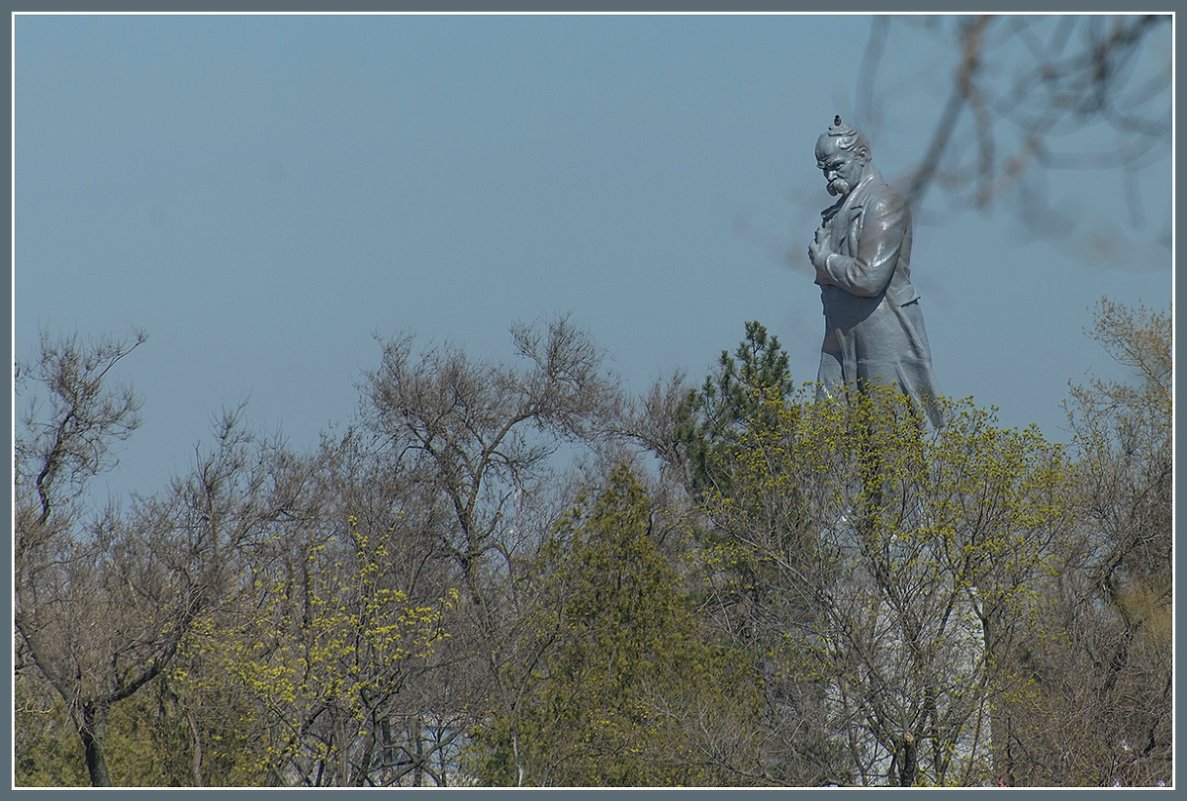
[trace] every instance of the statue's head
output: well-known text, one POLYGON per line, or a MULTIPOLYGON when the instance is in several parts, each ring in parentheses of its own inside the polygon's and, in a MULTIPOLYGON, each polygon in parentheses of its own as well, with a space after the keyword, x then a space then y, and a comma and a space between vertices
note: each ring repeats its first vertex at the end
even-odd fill
POLYGON ((861 179, 870 160, 870 149, 869 142, 863 134, 851 125, 842 122, 840 117, 836 116, 832 126, 818 138, 815 149, 817 164, 824 174, 830 195, 847 196, 861 179))

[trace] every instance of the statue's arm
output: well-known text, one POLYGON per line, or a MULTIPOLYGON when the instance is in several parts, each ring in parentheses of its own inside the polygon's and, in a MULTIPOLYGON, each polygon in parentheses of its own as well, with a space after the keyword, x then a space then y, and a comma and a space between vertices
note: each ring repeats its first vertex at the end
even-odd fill
POLYGON ((828 282, 860 297, 874 297, 884 291, 893 274, 909 224, 909 213, 905 202, 897 196, 884 196, 871 201, 864 213, 857 255, 852 257, 836 253, 830 254, 825 261, 824 268, 828 282))

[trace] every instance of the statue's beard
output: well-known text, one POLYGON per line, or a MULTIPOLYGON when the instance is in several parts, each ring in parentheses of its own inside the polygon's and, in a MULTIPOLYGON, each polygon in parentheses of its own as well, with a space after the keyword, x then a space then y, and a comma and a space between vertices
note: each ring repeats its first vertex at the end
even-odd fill
POLYGON ((842 178, 836 178, 828 183, 827 190, 831 196, 845 196, 850 192, 851 188, 850 183, 842 178))

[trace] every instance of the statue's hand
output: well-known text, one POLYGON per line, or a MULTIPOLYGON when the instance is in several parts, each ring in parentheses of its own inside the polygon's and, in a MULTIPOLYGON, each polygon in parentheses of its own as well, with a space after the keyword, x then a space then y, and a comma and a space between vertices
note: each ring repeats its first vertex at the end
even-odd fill
POLYGON ((814 240, 809 244, 808 251, 811 264, 816 268, 818 275, 825 269, 827 257, 832 253, 831 240, 830 235, 826 228, 821 227, 816 230, 814 240))

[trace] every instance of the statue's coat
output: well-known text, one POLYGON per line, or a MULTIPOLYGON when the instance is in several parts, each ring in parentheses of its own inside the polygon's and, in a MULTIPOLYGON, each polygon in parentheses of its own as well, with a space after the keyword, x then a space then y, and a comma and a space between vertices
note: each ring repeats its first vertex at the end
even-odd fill
POLYGON ((867 165, 864 175, 850 193, 822 213, 823 224, 830 234, 833 254, 829 256, 820 279, 826 326, 818 377, 823 392, 830 395, 871 382, 900 387, 935 426, 943 425, 932 368, 931 352, 919 306, 919 296, 910 279, 912 232, 910 212, 903 198, 888 186, 872 165, 867 165))

